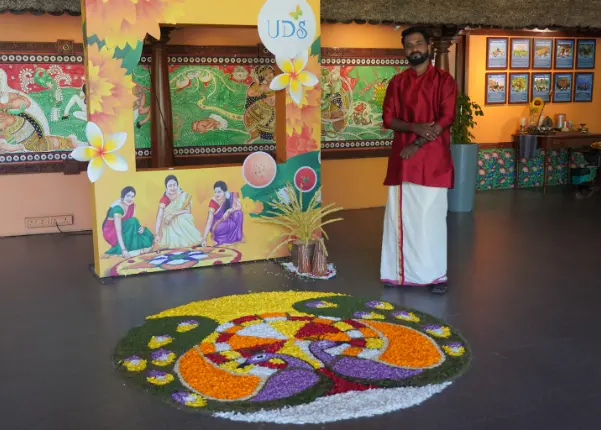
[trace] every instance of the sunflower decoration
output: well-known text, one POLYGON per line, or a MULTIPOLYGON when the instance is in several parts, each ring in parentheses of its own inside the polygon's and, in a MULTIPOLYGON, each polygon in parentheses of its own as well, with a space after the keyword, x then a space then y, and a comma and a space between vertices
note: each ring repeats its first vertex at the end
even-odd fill
POLYGON ((535 127, 538 125, 536 119, 536 115, 539 114, 538 117, 540 119, 545 106, 545 102, 539 97, 537 97, 532 100, 529 107, 530 111, 530 119, 531 125, 535 127))

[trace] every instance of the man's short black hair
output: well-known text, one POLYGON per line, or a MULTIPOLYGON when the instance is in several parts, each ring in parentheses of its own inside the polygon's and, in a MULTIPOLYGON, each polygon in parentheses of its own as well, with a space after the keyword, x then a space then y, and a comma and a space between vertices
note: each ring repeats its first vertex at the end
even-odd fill
POLYGON ((425 27, 415 26, 414 27, 410 27, 406 29, 402 32, 402 42, 404 46, 406 37, 412 34, 416 34, 417 33, 422 34, 427 44, 431 43, 430 42, 430 35, 428 31, 425 27))

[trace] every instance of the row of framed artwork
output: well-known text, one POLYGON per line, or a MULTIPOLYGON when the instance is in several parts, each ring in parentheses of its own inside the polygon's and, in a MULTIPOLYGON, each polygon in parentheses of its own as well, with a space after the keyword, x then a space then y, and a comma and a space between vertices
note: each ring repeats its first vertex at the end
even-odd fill
POLYGON ((486 70, 502 70, 507 68, 520 70, 527 69, 545 70, 552 69, 595 69, 596 39, 538 38, 526 38, 488 37, 487 41, 486 70))
POLYGON ((588 72, 579 72, 575 73, 567 72, 543 73, 512 73, 500 72, 500 73, 486 73, 486 104, 490 105, 499 104, 525 104, 536 98, 540 98, 546 103, 592 102, 593 96, 594 73, 588 72))

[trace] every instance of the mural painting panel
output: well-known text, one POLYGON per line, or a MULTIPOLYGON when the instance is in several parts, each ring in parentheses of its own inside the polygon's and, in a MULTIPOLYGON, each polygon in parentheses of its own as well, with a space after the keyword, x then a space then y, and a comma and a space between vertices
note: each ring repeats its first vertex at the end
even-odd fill
POLYGON ((26 162, 35 163, 65 160, 73 149, 87 144, 85 129, 87 120, 85 74, 82 55, 53 55, 25 51, 27 44, 14 44, 15 49, 24 48, 18 53, 0 53, 0 170, 10 172, 10 165, 26 162))

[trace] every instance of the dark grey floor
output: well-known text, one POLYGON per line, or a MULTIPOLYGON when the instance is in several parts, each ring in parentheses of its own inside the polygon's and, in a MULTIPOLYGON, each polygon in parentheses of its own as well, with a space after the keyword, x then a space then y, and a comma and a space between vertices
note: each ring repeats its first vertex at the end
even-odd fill
POLYGON ((247 425, 181 412, 125 385, 109 361, 113 346, 128 329, 142 322, 145 316, 192 301, 245 292, 296 289, 335 291, 389 300, 439 316, 461 330, 471 345, 475 359, 467 373, 448 389, 418 407, 370 419, 329 424, 327 429, 421 429, 476 430, 597 429, 601 420, 601 257, 601 199, 577 201, 557 191, 546 196, 534 191, 479 193, 476 213, 449 216, 449 272, 452 290, 444 297, 430 296, 422 289, 385 289, 378 283, 382 216, 382 209, 345 212, 346 221, 331 227, 330 253, 340 273, 334 281, 304 282, 291 279, 271 263, 258 263, 122 279, 115 285, 99 285, 87 269, 92 256, 90 236, 47 236, 0 239, 0 430, 87 430, 248 429, 285 427, 272 425, 247 425))

